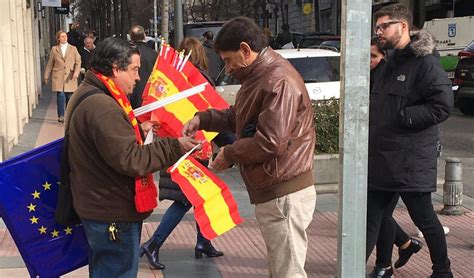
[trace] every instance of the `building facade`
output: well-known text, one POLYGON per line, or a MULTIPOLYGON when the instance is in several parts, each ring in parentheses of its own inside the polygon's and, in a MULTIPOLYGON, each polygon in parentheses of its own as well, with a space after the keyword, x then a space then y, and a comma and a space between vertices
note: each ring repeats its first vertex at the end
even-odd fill
POLYGON ((47 54, 54 40, 54 30, 50 30, 52 26, 60 26, 60 20, 49 9, 45 9, 34 0, 1 0, 0 5, 0 125, 0 161, 5 160, 13 146, 17 144, 19 136, 23 133, 24 125, 29 122, 33 109, 37 106, 41 93, 42 78, 41 71, 47 54))
MULTIPOLYGON (((275 34, 279 32, 283 23, 288 23, 291 31, 304 33, 317 31, 322 32, 327 32, 335 34, 340 34, 341 26, 341 0, 282 0, 278 1, 268 1, 267 8, 267 14, 271 14, 269 21, 268 26, 275 34)), ((374 12, 385 5, 400 3, 407 5, 414 13, 414 24, 419 27, 423 26, 424 22, 436 18, 456 17, 463 16, 474 15, 474 0, 372 0, 374 12)))

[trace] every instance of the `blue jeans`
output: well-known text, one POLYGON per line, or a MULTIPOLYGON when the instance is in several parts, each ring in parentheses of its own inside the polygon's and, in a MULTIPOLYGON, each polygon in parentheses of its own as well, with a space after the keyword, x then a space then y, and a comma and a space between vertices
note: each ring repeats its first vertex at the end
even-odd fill
MULTIPOLYGON (((192 206, 190 203, 184 204, 178 201, 174 201, 172 205, 167 209, 158 227, 154 233, 152 237, 158 244, 159 248, 163 244, 182 219, 186 213, 192 206)), ((201 233, 198 225, 196 225, 197 229, 197 243, 203 243, 208 241, 201 233)))
POLYGON ((118 231, 116 241, 110 241, 108 230, 110 223, 99 222, 81 219, 83 225, 85 230, 88 242, 90 247, 89 252, 89 276, 93 278, 96 277, 137 277, 139 261, 140 242, 142 226, 142 222, 116 222, 116 226, 118 231))
POLYGON ((57 111, 58 117, 64 117, 65 112, 65 108, 66 108, 70 98, 72 94, 72 92, 59 92, 58 90, 57 95, 57 111))

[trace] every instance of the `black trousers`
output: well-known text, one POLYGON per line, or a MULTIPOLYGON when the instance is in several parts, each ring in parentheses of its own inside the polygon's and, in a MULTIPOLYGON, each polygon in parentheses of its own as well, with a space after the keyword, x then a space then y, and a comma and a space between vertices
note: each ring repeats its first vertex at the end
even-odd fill
MULTIPOLYGON (((423 234, 430 252, 432 264, 433 274, 440 275, 446 274, 447 277, 451 274, 450 265, 450 261, 448 257, 446 239, 442 226, 433 208, 431 198, 431 193, 417 192, 401 192, 400 195, 408 210, 410 217, 423 234)), ((384 215, 392 215, 395 206, 388 208, 397 192, 373 191, 369 191, 367 201, 367 229, 366 252, 366 260, 368 259, 378 239, 380 229, 384 215)))
POLYGON ((395 220, 390 213, 394 211, 399 199, 399 194, 395 194, 387 207, 384 215, 383 216, 380 230, 376 246, 377 246, 376 251, 376 265, 380 267, 387 267, 391 265, 391 260, 393 248, 393 243, 398 247, 402 246, 405 243, 410 240, 410 236, 401 228, 395 220))

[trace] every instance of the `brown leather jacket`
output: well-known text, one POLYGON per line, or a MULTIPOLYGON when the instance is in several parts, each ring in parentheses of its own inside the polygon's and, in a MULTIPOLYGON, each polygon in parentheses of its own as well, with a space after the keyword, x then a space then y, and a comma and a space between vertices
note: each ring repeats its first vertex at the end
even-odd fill
POLYGON ((242 86, 237 95, 235 105, 225 110, 210 110, 198 113, 200 120, 200 129, 215 131, 233 131, 237 136, 237 141, 225 147, 224 152, 226 160, 238 164, 252 203, 262 203, 300 190, 314 184, 312 172, 315 141, 315 128, 312 105, 303 80, 299 74, 289 62, 269 47, 261 52, 255 61, 247 67, 233 73, 235 77, 241 81, 242 86))

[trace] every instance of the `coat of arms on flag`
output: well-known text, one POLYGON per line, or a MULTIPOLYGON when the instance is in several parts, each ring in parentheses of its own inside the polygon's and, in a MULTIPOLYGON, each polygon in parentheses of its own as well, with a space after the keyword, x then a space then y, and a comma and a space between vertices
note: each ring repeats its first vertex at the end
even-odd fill
MULTIPOLYGON (((162 137, 181 137, 181 132, 184 124, 192 118, 196 112, 203 111, 209 108, 222 109, 228 108, 229 106, 202 74, 192 63, 188 61, 190 53, 185 56, 184 53, 179 53, 167 44, 163 43, 153 70, 145 87, 142 105, 146 105, 164 98, 170 97, 180 92, 201 84, 205 84, 204 91, 198 94, 183 99, 138 117, 142 122, 146 120, 155 120, 161 123, 158 135, 162 137)), ((195 139, 206 141, 201 150, 194 156, 200 159, 205 160, 209 159, 212 149, 209 142, 218 134, 211 132, 198 131, 195 139)))
POLYGON ((243 221, 239 214, 236 201, 234 199, 229 189, 225 183, 205 167, 193 158, 185 156, 168 170, 171 174, 171 179, 178 184, 183 192, 194 207, 194 214, 197 222, 204 237, 210 240, 218 236, 231 229, 243 221))

